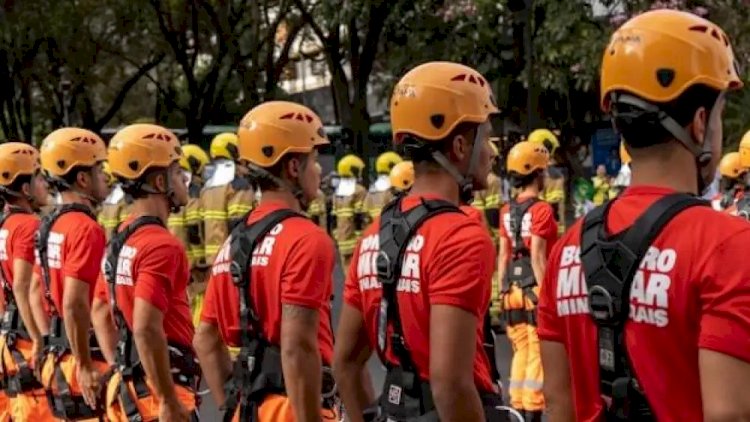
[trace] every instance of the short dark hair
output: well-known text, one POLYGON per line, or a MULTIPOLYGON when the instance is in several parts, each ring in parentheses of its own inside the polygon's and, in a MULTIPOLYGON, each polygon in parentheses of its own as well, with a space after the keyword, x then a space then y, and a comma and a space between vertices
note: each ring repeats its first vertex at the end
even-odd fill
POLYGON ((48 180, 51 186, 58 192, 64 192, 70 190, 75 183, 77 179, 78 173, 85 172, 90 173, 94 167, 88 166, 73 166, 65 175, 61 176, 56 176, 48 177, 48 180))
POLYGON ((271 175, 281 178, 284 170, 283 169, 290 160, 296 158, 301 162, 302 170, 306 166, 308 154, 302 153, 289 153, 282 156, 276 164, 268 168, 264 168, 263 171, 255 171, 251 166, 249 179, 251 184, 258 190, 263 191, 271 191, 279 189, 278 183, 272 178, 268 176, 271 175))
POLYGON ((510 171, 509 176, 512 187, 517 189, 524 188, 534 183, 543 172, 540 168, 526 175, 523 175, 516 172, 510 171))
MULTIPOLYGON (((674 135, 665 129, 659 120, 658 114, 654 112, 647 112, 637 107, 628 104, 612 103, 612 109, 613 123, 615 128, 622 136, 630 147, 637 148, 646 147, 665 143, 674 139, 674 135)), ((675 120, 680 126, 685 127, 691 122, 697 110, 702 107, 710 112, 719 96, 719 91, 702 84, 692 85, 677 98, 667 103, 657 104, 659 109, 675 120)))
POLYGON ((403 146, 405 156, 413 162, 415 166, 421 165, 438 166, 433 156, 433 152, 438 152, 447 153, 452 147, 452 142, 455 137, 459 135, 472 140, 476 135, 476 131, 479 125, 475 123, 465 122, 456 126, 447 136, 440 140, 436 141, 426 141, 417 137, 410 136, 405 139, 403 146))
POLYGON ((15 202, 17 196, 6 193, 5 191, 7 188, 7 191, 21 193, 23 185, 28 183, 29 184, 31 183, 32 175, 19 175, 11 184, 4 189, 0 191, 0 197, 6 202, 11 203, 15 202))
POLYGON ((120 178, 120 180, 123 191, 126 195, 130 196, 132 200, 142 199, 147 197, 150 193, 142 189, 143 185, 148 184, 153 185, 154 180, 159 174, 166 175, 167 168, 161 167, 154 167, 147 169, 141 177, 134 181, 120 178))

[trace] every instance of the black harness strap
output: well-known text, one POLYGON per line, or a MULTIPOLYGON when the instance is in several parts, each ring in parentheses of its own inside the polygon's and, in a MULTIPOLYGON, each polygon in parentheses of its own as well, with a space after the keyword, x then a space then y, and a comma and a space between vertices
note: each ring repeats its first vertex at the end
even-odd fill
MULTIPOLYGON (((528 299, 533 305, 537 305, 538 299, 533 289, 537 284, 531 263, 531 254, 523 239, 523 221, 524 217, 531 207, 540 200, 536 198, 530 198, 522 202, 511 202, 509 213, 510 230, 513 241, 513 247, 511 253, 511 259, 505 273, 502 294, 507 295, 510 291, 512 284, 521 289, 523 296, 528 299)), ((502 320, 508 326, 513 326, 521 323, 536 324, 536 310, 529 310, 525 309, 503 309, 502 320)))
POLYGON ((750 220, 750 192, 746 191, 744 196, 736 202, 737 215, 746 219, 746 220, 750 220))
POLYGON ((402 195, 386 205, 381 214, 379 233, 379 253, 376 261, 378 281, 382 284, 382 295, 378 320, 378 339, 377 350, 381 360, 387 369, 384 391, 380 400, 380 406, 388 417, 397 420, 406 420, 424 415, 434 410, 434 404, 429 384, 420 379, 406 344, 398 306, 397 289, 402 270, 404 255, 410 240, 422 224, 429 219, 438 215, 453 212, 462 212, 455 204, 441 200, 421 200, 420 204, 405 213, 401 210, 402 195), (398 360, 398 364, 393 364, 385 357, 388 344, 388 325, 392 326, 389 344, 398 360))
MULTIPOLYGON (((237 224, 231 233, 230 252, 232 259, 230 270, 233 282, 239 291, 240 325, 241 348, 234 366, 233 376, 225 383, 226 400, 222 408, 225 412, 224 421, 231 421, 239 405, 241 421, 257 420, 258 409, 265 396, 274 393, 284 393, 285 389, 279 348, 270 344, 263 336, 261 321, 253 307, 251 299, 251 274, 252 254, 265 236, 284 220, 294 217, 305 217, 290 209, 280 209, 252 224, 237 224)), ((247 221, 248 213, 243 221, 247 221)))
POLYGON ((686 194, 677 193, 665 196, 657 201, 642 214, 632 226, 617 235, 609 236, 606 230, 606 220, 610 207, 616 201, 611 201, 589 213, 584 219, 581 235, 581 261, 587 285, 590 314, 597 325, 598 335, 600 390, 603 396, 611 398, 612 403, 608 410, 608 420, 653 420, 648 403, 639 386, 629 360, 624 335, 624 326, 629 317, 631 285, 643 258, 651 245, 669 221, 685 209, 696 206, 708 206, 707 202, 686 194))
MULTIPOLYGON (((48 254, 48 242, 52 228, 57 220, 64 215, 73 212, 79 212, 83 213, 96 222, 96 217, 88 206, 73 203, 59 206, 51 213, 42 219, 35 241, 35 245, 40 264, 44 289, 44 296, 49 308, 50 318, 50 334, 45 340, 45 355, 54 354, 54 370, 48 383, 50 387, 45 390, 47 399, 54 416, 65 420, 91 419, 100 417, 102 411, 91 409, 80 395, 73 395, 69 384, 60 366, 60 361, 72 351, 64 327, 62 316, 55 305, 51 295, 51 281, 48 254), (53 391, 52 384, 53 378, 57 392, 53 391)), ((90 334, 90 341, 92 356, 97 360, 104 360, 93 333, 90 334)))
MULTIPOLYGON (((31 368, 23 355, 16 346, 17 340, 31 340, 19 312, 9 278, 0 265, 0 283, 2 287, 5 299, 5 311, 0 329, 0 333, 5 337, 5 346, 10 354, 17 369, 16 373, 10 377, 4 359, 0 359, 0 366, 4 375, 0 384, 6 391, 9 397, 14 397, 18 394, 41 388, 43 386, 36 379, 31 368)), ((11 216, 17 214, 30 214, 30 212, 17 207, 11 207, 8 212, 0 215, 0 230, 11 216)))
MULTIPOLYGON (((137 400, 146 397, 150 394, 146 381, 145 372, 141 364, 132 333, 117 302, 116 288, 117 284, 117 271, 120 254, 128 239, 141 228, 150 225, 165 227, 159 218, 152 216, 145 216, 137 219, 130 224, 124 230, 119 231, 113 236, 108 247, 104 271, 109 290, 111 310, 119 338, 116 351, 116 369, 121 375, 117 395, 128 420, 132 422, 139 422, 143 419, 137 408, 137 400), (132 397, 127 386, 128 382, 132 382, 137 398, 132 397)), ((190 347, 169 341, 168 346, 171 369, 175 383, 192 389, 196 392, 200 376, 200 372, 197 361, 190 347)))

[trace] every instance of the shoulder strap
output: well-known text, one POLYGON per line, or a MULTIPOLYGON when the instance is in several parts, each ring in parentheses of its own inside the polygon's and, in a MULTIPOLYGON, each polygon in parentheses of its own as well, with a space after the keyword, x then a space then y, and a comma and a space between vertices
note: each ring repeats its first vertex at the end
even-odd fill
POLYGON ((410 239, 424 222, 435 216, 450 212, 462 212, 457 206, 449 202, 441 200, 428 200, 422 199, 419 205, 405 213, 401 211, 401 203, 404 197, 399 197, 386 206, 381 214, 379 233, 379 252, 376 262, 378 280, 383 288, 378 321, 378 343, 377 348, 383 364, 387 364, 385 353, 387 345, 386 333, 389 324, 394 328, 391 337, 392 346, 401 366, 408 370, 415 369, 405 342, 398 307, 397 286, 401 273, 403 262, 403 257, 410 239))
POLYGON ((521 203, 513 202, 510 205, 509 213, 510 217, 510 227, 513 234, 514 244, 513 251, 515 255, 527 249, 523 241, 522 234, 522 228, 524 216, 532 206, 538 202, 539 198, 530 198, 521 203))
MULTIPOLYGON (((13 292, 9 282, 10 280, 5 273, 1 265, 0 267, 0 285, 2 288, 5 298, 6 309, 8 304, 15 302, 13 292)), ((15 214, 30 214, 29 212, 23 209, 15 207, 10 207, 8 211, 4 213, 0 214, 0 230, 9 218, 10 217, 15 214)), ((10 262, 11 269, 14 263, 10 262)))
POLYGON ((243 348, 249 347, 254 336, 261 336, 259 318, 253 308, 250 299, 251 268, 252 255, 258 244, 276 225, 291 217, 302 217, 300 214, 290 209, 280 209, 252 224, 238 224, 231 233, 230 252, 232 259, 230 270, 232 281, 239 290, 240 306, 240 335, 243 348), (250 333, 251 327, 254 333, 250 333))
POLYGON ((595 209, 584 218, 581 236, 581 252, 580 256, 588 291, 588 302, 590 313, 598 328, 600 387, 602 394, 611 397, 618 402, 628 396, 633 378, 633 372, 628 359, 624 338, 624 326, 630 311, 630 291, 633 280, 642 260, 648 249, 664 228, 673 218, 686 209, 696 206, 708 206, 707 202, 687 194, 677 193, 660 198, 643 213, 630 228, 614 236, 609 236, 606 231, 606 220, 610 207, 616 200, 595 209))
POLYGON ((126 359, 119 363, 128 367, 132 366, 133 362, 128 362, 132 355, 134 350, 129 338, 129 331, 123 314, 117 305, 116 288, 116 284, 117 270, 120 253, 129 238, 141 228, 148 225, 156 225, 164 227, 163 222, 158 218, 154 216, 144 216, 136 219, 123 230, 119 232, 119 224, 118 229, 112 237, 108 246, 104 264, 104 275, 109 288, 111 310, 116 328, 120 334, 120 338, 118 342, 118 359, 126 359))
POLYGON ((82 204, 72 203, 74 204, 65 204, 56 208, 49 214, 42 219, 35 241, 35 245, 39 259, 42 276, 45 288, 45 298, 48 303, 50 312, 54 315, 59 314, 51 297, 50 288, 51 283, 48 256, 48 242, 51 230, 57 220, 62 216, 71 212, 81 212, 85 214, 94 221, 97 222, 96 217, 93 213, 90 208, 82 204))

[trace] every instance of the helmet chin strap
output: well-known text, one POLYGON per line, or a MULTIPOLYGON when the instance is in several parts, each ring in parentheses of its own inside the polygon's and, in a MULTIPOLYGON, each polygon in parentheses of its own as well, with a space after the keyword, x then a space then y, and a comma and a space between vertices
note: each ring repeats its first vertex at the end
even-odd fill
POLYGON ((707 119, 702 144, 698 145, 694 140, 691 134, 668 114, 655 105, 639 98, 626 94, 612 94, 611 98, 613 102, 621 103, 631 105, 639 108, 647 112, 657 114, 660 124, 682 144, 687 149, 694 155, 696 164, 697 176, 698 196, 703 196, 709 188, 710 182, 714 175, 708 174, 708 166, 713 158, 712 147, 710 141, 715 129, 712 123, 718 110, 717 105, 721 99, 725 96, 726 92, 722 90, 710 110, 707 119))
POLYGON ((468 204, 473 197, 474 191, 474 183, 472 175, 478 163, 480 148, 478 148, 482 135, 480 128, 478 126, 472 144, 472 150, 466 174, 463 176, 453 163, 451 163, 443 153, 439 151, 433 151, 432 155, 436 162, 442 166, 457 182, 459 186, 459 199, 462 204, 468 204))
POLYGON ((154 187, 146 184, 142 184, 140 188, 143 191, 151 194, 164 195, 167 199, 171 214, 179 211, 182 205, 176 203, 176 195, 174 189, 172 185, 172 179, 170 176, 168 171, 165 171, 165 181, 168 188, 164 191, 159 191, 154 187))

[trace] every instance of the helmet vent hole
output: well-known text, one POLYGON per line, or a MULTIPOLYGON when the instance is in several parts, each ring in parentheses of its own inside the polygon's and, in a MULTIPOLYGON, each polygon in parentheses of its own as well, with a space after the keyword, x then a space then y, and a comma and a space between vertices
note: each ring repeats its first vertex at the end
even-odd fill
POLYGON ((281 120, 292 119, 294 118, 294 113, 288 113, 286 114, 281 116, 280 118, 281 120))
POLYGON ((527 163, 528 164, 524 164, 524 168, 527 170, 530 170, 531 169, 531 165, 527 163))
POLYGON ((663 68, 656 71, 656 76, 657 80, 662 87, 666 88, 670 86, 674 80, 675 76, 675 70, 663 68))
POLYGON ((56 162, 57 166, 61 169, 63 169, 65 166, 65 162, 64 160, 60 160, 56 162))
POLYGON ((692 31, 702 32, 704 33, 708 31, 708 27, 704 25, 697 25, 689 27, 689 30, 692 31))
POLYGON ((10 177, 10 173, 6 171, 7 172, 3 172, 2 175, 4 179, 9 179, 10 177))
POLYGON ((137 171, 139 167, 139 162, 137 161, 131 161, 128 163, 128 167, 133 171, 137 171))
POLYGON ((432 124, 436 129, 440 129, 443 125, 445 121, 445 119, 444 115, 440 114, 436 114, 429 117, 432 124))
POLYGON ((461 74, 452 78, 451 81, 465 81, 467 75, 465 74, 461 74))
POLYGON ((317 131, 317 135, 322 138, 326 138, 325 129, 324 131, 323 127, 319 127, 317 131))
POLYGON ((711 35, 716 39, 721 42, 722 41, 720 37, 718 32, 714 29, 711 31, 711 35))
POLYGON ((274 149, 273 146, 263 146, 261 150, 264 156, 265 156, 268 158, 272 157, 274 153, 274 149))

